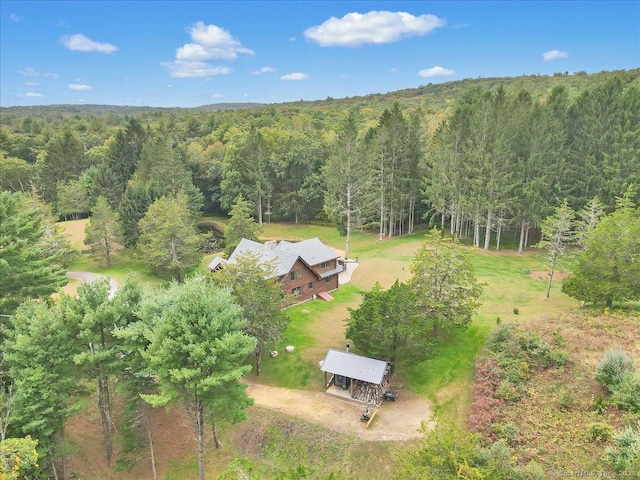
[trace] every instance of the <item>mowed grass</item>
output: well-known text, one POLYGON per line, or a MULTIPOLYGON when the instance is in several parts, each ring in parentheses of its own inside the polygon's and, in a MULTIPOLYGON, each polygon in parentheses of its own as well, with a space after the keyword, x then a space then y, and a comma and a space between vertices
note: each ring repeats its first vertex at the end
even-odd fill
MULTIPOLYGON (((531 249, 521 255, 510 249, 498 252, 469 248, 477 279, 484 285, 480 307, 469 328, 446 333, 435 355, 420 363, 399 369, 396 383, 432 400, 436 409, 454 418, 462 419, 471 400, 474 361, 490 330, 500 321, 532 322, 547 314, 551 315, 567 311, 577 306, 576 302, 560 292, 561 280, 554 280, 549 300, 545 298, 548 263, 542 251, 531 249), (535 276, 530 272, 543 272, 535 276)), ((318 300, 303 303, 286 310, 292 322, 285 333, 276 358, 272 358, 265 352, 259 382, 280 387, 314 390, 323 388, 324 376, 319 369, 319 363, 324 357, 328 348, 344 348, 348 340, 343 336, 350 309, 359 307, 363 291, 370 290, 377 281, 386 289, 397 280, 406 281, 411 277, 410 265, 417 250, 423 242, 426 229, 418 229, 415 233, 380 240, 376 232, 353 232, 348 258, 358 259, 358 265, 349 283, 333 293, 334 299, 331 303, 318 300), (293 353, 284 353, 287 345, 295 346, 293 353)), ((345 251, 345 240, 334 227, 320 225, 273 223, 262 225, 260 240, 279 239, 294 241, 315 237, 339 251, 345 251)), ((150 275, 140 260, 121 254, 116 256, 112 268, 98 264, 85 255, 71 267, 75 270, 83 270, 106 274, 121 284, 130 274, 151 285, 163 284, 162 280, 150 275)), ((84 229, 87 220, 62 223, 77 247, 83 247, 84 229)), ((208 274, 207 265, 220 252, 203 257, 197 273, 208 274)), ((227 221, 221 217, 206 217, 221 227, 227 221)), ((566 268, 561 262, 558 272, 566 268)), ((357 345, 352 345, 353 350, 357 352, 357 345)))

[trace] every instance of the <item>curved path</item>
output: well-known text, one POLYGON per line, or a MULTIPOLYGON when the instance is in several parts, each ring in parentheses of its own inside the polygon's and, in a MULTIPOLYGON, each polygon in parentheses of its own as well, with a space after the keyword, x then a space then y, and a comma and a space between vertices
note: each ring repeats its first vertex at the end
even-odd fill
POLYGON ((422 437, 419 429, 423 421, 429 423, 432 413, 431 405, 429 401, 409 391, 400 390, 397 400, 385 402, 378 408, 378 412, 368 430, 360 420, 360 416, 364 413, 366 405, 321 392, 305 391, 268 386, 256 383, 251 379, 246 379, 248 386, 247 394, 253 398, 256 406, 278 411, 288 415, 300 418, 344 434, 353 435, 368 441, 403 441, 422 437))
MULTIPOLYGON (((102 278, 106 278, 107 276, 91 272, 73 271, 68 271, 66 275, 72 279, 78 280, 82 282, 90 283, 102 278)), ((118 289, 117 283, 112 279, 110 279, 110 290, 109 299, 113 298, 118 289)))

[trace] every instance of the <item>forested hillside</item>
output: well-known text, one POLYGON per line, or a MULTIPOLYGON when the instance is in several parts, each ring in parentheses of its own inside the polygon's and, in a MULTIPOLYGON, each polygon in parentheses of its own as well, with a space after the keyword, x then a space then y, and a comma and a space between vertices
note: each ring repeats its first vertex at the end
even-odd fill
POLYGON ((136 244, 136 222, 159 196, 187 192, 193 210, 226 214, 240 193, 253 204, 256 221, 333 221, 342 231, 361 226, 378 229, 381 237, 412 231, 414 224, 435 219, 451 223, 452 229, 488 248, 509 229, 521 238, 521 249, 526 246, 528 234, 564 198, 576 210, 597 195, 609 210, 630 183, 638 182, 640 139, 640 70, 586 74, 466 80, 356 98, 260 106, 236 105, 214 112, 209 105, 194 109, 161 109, 97 106, 12 107, 2 109, 1 152, 2 190, 36 190, 61 218, 87 216, 100 194, 120 213, 130 245, 136 244))

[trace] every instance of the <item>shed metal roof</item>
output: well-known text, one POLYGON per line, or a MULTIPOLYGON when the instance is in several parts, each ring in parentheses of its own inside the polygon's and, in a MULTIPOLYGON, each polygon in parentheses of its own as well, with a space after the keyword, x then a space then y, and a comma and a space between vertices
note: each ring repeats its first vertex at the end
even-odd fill
POLYGON ((321 371, 367 382, 375 384, 381 384, 385 374, 387 366, 387 362, 367 357, 362 356, 349 352, 333 349, 329 349, 325 359, 321 367, 321 371))

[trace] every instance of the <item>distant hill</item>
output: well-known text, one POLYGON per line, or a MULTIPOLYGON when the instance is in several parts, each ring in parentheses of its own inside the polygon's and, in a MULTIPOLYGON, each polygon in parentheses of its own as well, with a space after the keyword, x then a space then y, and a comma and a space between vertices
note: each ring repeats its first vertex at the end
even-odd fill
POLYGON ((525 89, 535 98, 543 98, 555 85, 561 85, 568 89, 571 94, 577 94, 588 85, 602 81, 614 75, 626 75, 632 80, 640 79, 640 68, 635 69, 588 74, 584 71, 571 74, 567 72, 550 75, 525 75, 514 77, 499 77, 466 79, 435 84, 431 83, 421 86, 384 93, 374 93, 362 96, 348 97, 337 99, 330 97, 320 100, 286 102, 274 104, 254 103, 218 103, 186 108, 178 107, 123 106, 109 105, 53 105, 0 107, 0 124, 8 124, 27 117, 57 118, 61 120, 69 116, 133 116, 158 112, 205 112, 259 109, 273 107, 280 109, 312 107, 311 108, 332 108, 347 109, 357 107, 368 107, 378 110, 388 107, 395 102, 399 102, 403 108, 419 107, 432 112, 442 112, 465 90, 473 86, 493 89, 501 85, 509 89, 525 89))

